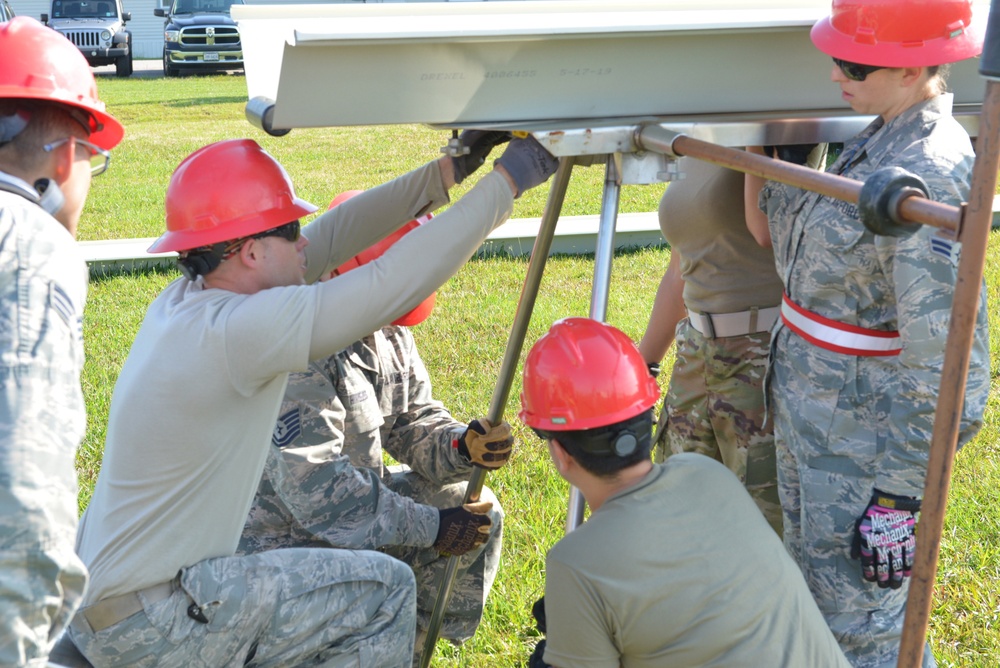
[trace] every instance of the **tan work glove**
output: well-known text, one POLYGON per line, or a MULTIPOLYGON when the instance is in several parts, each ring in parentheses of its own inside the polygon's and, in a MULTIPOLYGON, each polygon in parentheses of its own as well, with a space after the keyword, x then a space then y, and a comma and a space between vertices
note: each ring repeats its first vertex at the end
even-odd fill
POLYGON ((461 555, 485 544, 489 537, 492 522, 487 514, 492 508, 492 503, 488 501, 482 501, 453 508, 439 509, 439 529, 433 547, 443 554, 454 555, 461 555))
POLYGON ((493 427, 487 419, 483 418, 471 422, 462 436, 455 440, 454 445, 464 457, 475 465, 489 469, 498 469, 507 463, 512 453, 514 441, 510 424, 505 421, 493 427))

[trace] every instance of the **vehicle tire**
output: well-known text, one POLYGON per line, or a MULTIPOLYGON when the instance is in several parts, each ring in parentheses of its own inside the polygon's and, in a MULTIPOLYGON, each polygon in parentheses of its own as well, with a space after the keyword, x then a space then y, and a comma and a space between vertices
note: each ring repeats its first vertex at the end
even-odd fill
POLYGON ((132 75, 133 71, 132 55, 118 57, 115 62, 116 70, 116 76, 121 77, 128 77, 132 75))
POLYGON ((119 57, 116 61, 116 75, 119 77, 130 77, 133 73, 133 58, 131 50, 131 44, 129 44, 129 53, 125 56, 119 57))
POLYGON ((178 68, 170 67, 168 54, 166 50, 164 50, 163 55, 163 73, 164 77, 175 77, 179 76, 179 72, 178 68))

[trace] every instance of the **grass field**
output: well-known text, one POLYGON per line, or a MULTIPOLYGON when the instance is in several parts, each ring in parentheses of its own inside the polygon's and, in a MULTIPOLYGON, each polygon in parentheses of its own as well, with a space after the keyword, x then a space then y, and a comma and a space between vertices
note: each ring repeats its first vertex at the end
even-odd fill
MULTIPOLYGON (((126 140, 115 150, 110 172, 96 179, 81 225, 80 239, 152 237, 162 232, 163 195, 172 170, 186 154, 213 140, 237 137, 253 137, 285 164, 302 197, 323 205, 341 190, 371 187, 436 156, 448 133, 424 127, 352 128, 295 131, 277 140, 251 127, 242 116, 247 93, 241 76, 179 79, 100 79, 100 93, 127 128, 126 140)), ((994 584, 1000 577, 1000 474, 997 455, 1000 420, 995 390, 991 395, 983 433, 957 456, 929 636, 940 665, 990 667, 1000 664, 1000 598, 994 584)), ((516 378, 505 414, 514 426, 519 448, 512 464, 487 479, 503 504, 507 514, 503 563, 477 637, 458 650, 442 642, 434 666, 522 666, 536 639, 529 608, 544 588, 544 553, 563 534, 568 488, 552 470, 540 442, 516 420, 520 382, 516 378)), ((439 291, 436 312, 414 331, 439 397, 459 419, 471 419, 487 412, 526 269, 526 259, 490 258, 471 261, 439 291)), ((78 458, 81 486, 81 510, 85 507, 100 465, 106 419, 113 385, 149 302, 177 273, 170 270, 100 278, 92 281, 85 321, 87 360, 83 382, 88 408, 88 431, 78 458)), ((642 334, 657 285, 667 264, 670 251, 655 247, 616 255, 609 298, 608 320, 637 340, 642 334)), ((588 313, 594 262, 588 257, 556 257, 549 261, 527 337, 529 345, 557 318, 588 313)), ((563 213, 594 214, 600 210, 601 168, 576 169, 563 213)), ((624 187, 621 212, 655 211, 663 186, 624 187)), ((515 203, 514 217, 541 216, 547 187, 539 188, 515 203)), ((1000 298, 1000 252, 992 241, 986 271, 992 305, 1000 298)), ((991 311, 993 359, 997 360, 998 320, 991 311)), ((669 377, 669 358, 662 379, 669 377)))

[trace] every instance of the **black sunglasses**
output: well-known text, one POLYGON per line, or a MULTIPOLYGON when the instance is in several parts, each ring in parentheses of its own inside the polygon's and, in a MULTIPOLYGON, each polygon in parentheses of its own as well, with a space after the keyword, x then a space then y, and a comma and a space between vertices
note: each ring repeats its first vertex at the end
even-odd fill
POLYGON ((843 60, 834 57, 832 60, 847 78, 853 81, 862 82, 866 80, 867 76, 873 72, 882 69, 886 67, 879 66, 865 65, 843 60))
POLYGON ((265 237, 274 236, 282 238, 294 243, 301 237, 301 230, 300 221, 296 220, 274 228, 272 228, 251 236, 251 238, 260 239, 265 237))

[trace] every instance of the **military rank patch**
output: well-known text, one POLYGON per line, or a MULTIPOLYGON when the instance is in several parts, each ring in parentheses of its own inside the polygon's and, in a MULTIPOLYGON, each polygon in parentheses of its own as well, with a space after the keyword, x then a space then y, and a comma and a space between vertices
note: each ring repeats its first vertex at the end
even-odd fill
POLYGON ((298 408, 295 408, 278 417, 272 436, 272 443, 279 448, 285 448, 292 444, 301 434, 301 421, 298 408))
POLYGON ((957 264, 960 255, 961 245, 958 241, 942 235, 940 232, 930 237, 930 245, 931 251, 946 258, 953 264, 957 264))
POLYGON ((51 291, 51 304, 54 309, 66 323, 75 334, 82 338, 82 317, 77 313, 72 300, 62 287, 57 284, 52 284, 51 291))

